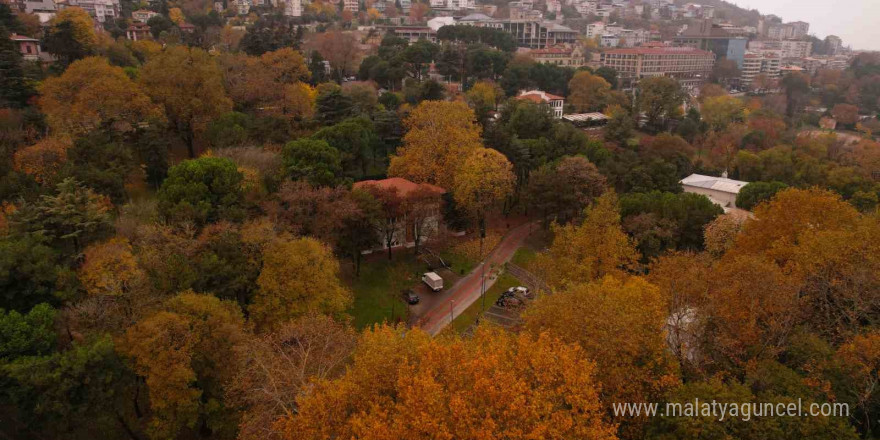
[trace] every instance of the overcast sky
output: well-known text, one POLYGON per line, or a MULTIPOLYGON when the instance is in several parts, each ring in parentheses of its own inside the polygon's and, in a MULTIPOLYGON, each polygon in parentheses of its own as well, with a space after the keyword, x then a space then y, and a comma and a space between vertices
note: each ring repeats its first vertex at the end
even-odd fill
POLYGON ((785 21, 804 21, 810 23, 810 32, 823 39, 830 34, 838 35, 843 39, 845 45, 850 45, 855 49, 880 50, 880 0, 727 0, 747 9, 758 9, 763 15, 772 14, 780 16, 785 21))

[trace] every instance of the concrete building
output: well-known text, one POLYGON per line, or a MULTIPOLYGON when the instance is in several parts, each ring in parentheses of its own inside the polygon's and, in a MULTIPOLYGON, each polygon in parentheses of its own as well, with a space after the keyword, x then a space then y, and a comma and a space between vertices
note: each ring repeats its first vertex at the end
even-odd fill
POLYGON ((835 35, 830 35, 826 37, 825 42, 826 53, 830 55, 835 55, 842 51, 841 50, 843 46, 843 42, 841 38, 835 35))
POLYGON ((643 47, 611 50, 602 53, 601 60, 602 65, 615 69, 618 73, 623 87, 628 88, 634 86, 639 80, 650 77, 661 76, 671 77, 679 81, 683 87, 689 88, 696 87, 703 83, 712 71, 716 58, 714 53, 690 47, 643 47))
POLYGON ((557 23, 540 20, 516 20, 512 19, 502 20, 497 20, 480 13, 476 13, 465 16, 458 20, 459 24, 481 27, 488 27, 500 29, 513 35, 519 47, 524 47, 533 49, 550 47, 565 44, 574 44, 577 40, 578 32, 557 23))
POLYGON ((411 43, 418 42, 421 38, 431 42, 436 43, 436 32, 431 27, 423 26, 400 26, 398 27, 388 28, 389 31, 394 33, 397 36, 406 39, 411 43))
POLYGON ((809 31, 809 23, 799 21, 795 22, 782 24, 770 24, 767 28, 767 37, 771 39, 776 39, 780 40, 785 39, 800 39, 806 37, 809 31))
POLYGON ((551 109, 555 118, 557 119, 561 119, 563 115, 564 101, 564 97, 552 94, 539 90, 522 91, 516 98, 517 99, 527 100, 539 104, 544 103, 548 105, 551 109))
POLYGON ((343 10, 347 10, 351 12, 356 14, 359 10, 359 1, 357 0, 343 0, 343 10))
POLYGON ((781 43, 781 49, 783 58, 805 58, 810 56, 812 52, 812 42, 804 40, 783 40, 781 43))
POLYGON ((429 27, 435 31, 438 31, 441 27, 449 25, 454 25, 455 21, 454 17, 448 16, 443 16, 439 17, 435 17, 427 21, 428 28, 429 27))
POLYGON ((142 23, 146 23, 149 19, 155 16, 160 15, 157 12, 149 10, 141 9, 132 12, 132 20, 138 21, 142 23))
POLYGON ((554 47, 542 49, 534 49, 527 52, 536 62, 576 68, 586 65, 586 61, 583 51, 577 44, 571 47, 554 47))
POLYGON ((298 17, 302 16, 303 12, 303 5, 302 0, 284 0, 279 2, 278 6, 282 8, 284 15, 290 17, 298 17))
POLYGON ((98 23, 102 23, 120 17, 120 5, 119 0, 69 0, 67 5, 79 7, 89 13, 98 23))
POLYGON ((430 0, 430 5, 432 9, 441 10, 455 11, 468 10, 468 9, 472 10, 476 8, 475 1, 473 0, 430 0))
POLYGON ((605 33, 606 26, 604 22, 599 21, 586 25, 585 35, 589 38, 594 38, 599 37, 605 33))
POLYGON ((750 182, 746 182, 730 179, 725 176, 720 177, 716 177, 697 174, 693 174, 680 181, 684 192, 704 195, 712 202, 722 207, 726 213, 736 208, 736 198, 741 189, 750 182))
POLYGON ((780 52, 772 51, 751 51, 746 53, 741 71, 741 83, 745 85, 751 85, 757 76, 763 74, 770 78, 779 78, 782 61, 782 57, 780 52))
POLYGON ((702 20, 696 25, 690 26, 683 32, 673 39, 674 43, 679 46, 690 47, 713 52, 718 60, 724 58, 736 62, 738 67, 742 68, 743 61, 748 40, 747 38, 734 36, 724 29, 713 24, 712 20, 702 20))

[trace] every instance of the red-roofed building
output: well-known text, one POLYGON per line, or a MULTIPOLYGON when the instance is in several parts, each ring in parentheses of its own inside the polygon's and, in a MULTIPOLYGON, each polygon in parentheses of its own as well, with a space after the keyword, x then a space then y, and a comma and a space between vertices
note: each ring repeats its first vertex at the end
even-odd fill
POLYGON ((372 193, 384 204, 396 205, 392 209, 382 210, 387 212, 396 212, 395 216, 387 219, 387 225, 384 229, 381 248, 385 249, 403 246, 411 247, 435 237, 441 232, 443 227, 441 210, 442 196, 447 190, 435 185, 427 184, 418 184, 399 177, 395 177, 386 179, 361 181, 354 183, 353 188, 367 191, 372 193))
POLYGON ((32 61, 38 60, 41 51, 40 48, 39 40, 25 36, 12 33, 9 38, 18 45, 20 52, 25 60, 32 61))
POLYGON ((126 30, 126 35, 127 39, 134 41, 138 41, 142 40, 151 39, 152 37, 150 30, 150 26, 144 23, 138 22, 133 22, 126 30))
POLYGON ((550 106, 555 118, 559 119, 563 117, 564 97, 552 94, 539 90, 522 91, 516 98, 531 101, 539 104, 544 103, 550 106))
POLYGON ((632 87, 641 79, 658 76, 664 76, 671 77, 679 81, 683 87, 697 87, 707 79, 713 68, 716 56, 713 52, 687 47, 638 47, 611 50, 601 53, 601 64, 617 71, 623 87, 632 87))

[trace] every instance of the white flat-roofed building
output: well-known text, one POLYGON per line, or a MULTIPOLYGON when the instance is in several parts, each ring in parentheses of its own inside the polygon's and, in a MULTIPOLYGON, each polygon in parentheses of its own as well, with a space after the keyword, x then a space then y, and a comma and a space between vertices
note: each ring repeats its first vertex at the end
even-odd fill
POLYGON ((714 203, 722 207, 727 212, 736 208, 735 202, 740 190, 749 183, 732 179, 725 177, 718 177, 696 174, 692 174, 680 181, 685 192, 704 195, 714 203))

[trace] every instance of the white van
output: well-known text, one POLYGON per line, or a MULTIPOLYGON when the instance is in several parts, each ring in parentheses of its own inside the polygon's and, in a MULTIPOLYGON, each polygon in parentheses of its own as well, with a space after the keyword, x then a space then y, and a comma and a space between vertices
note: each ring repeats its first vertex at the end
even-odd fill
POLYGON ((443 279, 439 275, 434 272, 428 272, 423 274, 422 281, 430 287, 435 293, 443 289, 443 279))

